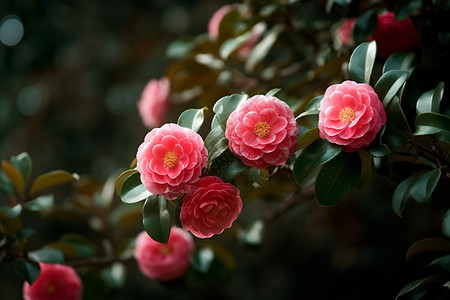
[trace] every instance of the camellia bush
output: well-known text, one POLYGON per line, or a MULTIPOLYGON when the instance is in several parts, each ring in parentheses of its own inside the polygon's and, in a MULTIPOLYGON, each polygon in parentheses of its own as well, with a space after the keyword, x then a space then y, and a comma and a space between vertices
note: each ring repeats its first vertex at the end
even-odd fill
POLYGON ((149 129, 134 153, 130 153, 130 162, 101 185, 74 173, 56 170, 31 179, 32 158, 25 152, 2 161, 0 184, 2 204, 0 215, 0 265, 12 264, 23 285, 23 298, 28 299, 79 299, 94 295, 84 283, 95 277, 110 287, 120 289, 127 281, 127 270, 134 261, 143 276, 173 290, 205 284, 211 279, 227 282, 234 274, 235 260, 219 238, 224 235, 251 251, 272 240, 263 238, 272 220, 294 213, 299 220, 309 214, 308 208, 296 210, 303 203, 315 198, 314 206, 324 210, 344 204, 349 198, 372 185, 375 178, 384 178, 390 185, 378 198, 392 203, 392 212, 400 222, 411 206, 428 208, 437 205, 440 232, 416 241, 404 252, 407 263, 420 257, 428 272, 408 283, 399 280, 397 293, 385 297, 405 299, 435 299, 449 294, 450 270, 450 208, 449 204, 450 156, 450 113, 448 97, 450 34, 447 17, 450 9, 449 1, 250 1, 223 6, 210 19, 206 34, 174 41, 166 51, 170 65, 160 79, 150 79, 136 105, 143 125, 149 129), (58 228, 58 235, 39 245, 32 243, 33 237, 45 231, 44 222, 58 223, 61 219, 81 224, 75 231, 71 226, 58 228), (262 205, 266 200, 276 205, 268 213, 240 215, 247 207, 262 205))

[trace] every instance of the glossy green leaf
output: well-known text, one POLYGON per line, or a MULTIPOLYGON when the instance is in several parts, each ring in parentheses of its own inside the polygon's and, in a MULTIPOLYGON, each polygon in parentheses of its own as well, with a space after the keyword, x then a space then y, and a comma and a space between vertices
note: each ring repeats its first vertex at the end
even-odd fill
POLYGON ((143 222, 144 228, 150 237, 154 240, 161 243, 167 243, 170 235, 171 227, 170 215, 169 211, 167 207, 167 200, 160 196, 154 195, 148 198, 147 198, 143 206, 143 222))
POLYGON ((238 36, 228 39, 222 43, 219 49, 219 54, 221 58, 225 60, 235 51, 246 42, 247 42, 251 35, 251 34, 250 30, 238 36))
POLYGON ((31 185, 30 194, 34 195, 43 190, 47 188, 63 184, 74 180, 78 180, 79 178, 78 174, 74 173, 70 173, 62 170, 56 170, 41 175, 37 177, 31 185))
POLYGON ((356 152, 350 154, 342 152, 342 153, 323 165, 316 178, 315 187, 315 197, 320 206, 331 206, 338 203, 350 194, 354 190, 356 189, 360 180, 361 172, 361 161, 359 156, 356 152))
POLYGON ((14 165, 7 161, 2 161, 1 168, 2 172, 7 176, 13 185, 15 189, 19 195, 24 196, 25 190, 25 183, 24 178, 19 170, 14 165))
POLYGON ((21 260, 18 260, 14 261, 14 268, 16 272, 23 280, 28 282, 31 285, 38 277, 40 273, 40 267, 38 263, 21 260))
POLYGON ((439 113, 439 109, 441 100, 443 96, 444 88, 444 83, 442 82, 434 89, 426 92, 420 96, 418 100, 416 105, 416 109, 417 115, 430 112, 439 113))
POLYGON ((422 7, 422 0, 400 0, 397 5, 395 11, 395 19, 398 20, 402 20, 408 18, 416 12, 422 7))
MULTIPOLYGON (((90 241, 85 237, 81 235, 73 233, 68 233, 61 236, 59 240, 47 245, 50 247, 61 251, 65 257, 70 258, 84 258, 93 257, 95 254, 95 244, 90 241)), ((119 225, 118 223, 114 225, 119 225)))
POLYGON ((265 94, 265 96, 270 97, 274 96, 279 92, 282 90, 279 88, 274 88, 272 89, 265 94))
POLYGON ((220 156, 213 160, 211 164, 210 169, 211 174, 220 177, 224 181, 231 181, 235 179, 239 175, 247 169, 247 166, 242 163, 241 160, 231 153, 232 152, 228 150, 223 152, 220 156))
POLYGON ((136 169, 129 169, 123 172, 117 177, 115 185, 115 190, 118 196, 119 195, 121 194, 122 186, 125 180, 131 175, 138 172, 138 170, 136 169))
POLYGON ((267 32, 259 43, 255 45, 248 56, 245 66, 245 70, 248 72, 252 72, 255 68, 267 55, 278 38, 279 34, 284 30, 282 25, 275 26, 267 32))
POLYGON ((54 196, 51 194, 46 195, 40 196, 35 199, 32 200, 25 203, 24 207, 29 210, 34 211, 42 212, 52 208, 54 204, 54 196))
POLYGON ((415 60, 415 55, 414 53, 410 53, 396 52, 388 57, 383 67, 383 73, 385 73, 392 70, 399 70, 406 71, 410 73, 413 69, 413 64, 415 60))
POLYGON ((145 186, 141 181, 139 172, 134 172, 126 178, 123 182, 121 190, 119 195, 121 198, 122 202, 127 203, 135 203, 143 200, 153 195, 145 186))
POLYGON ((214 253, 211 247, 205 247, 195 251, 191 257, 190 261, 193 268, 198 271, 202 273, 207 273, 209 270, 213 262, 214 258, 214 253))
POLYGON ((109 267, 107 268, 103 268, 101 272, 102 276, 102 277, 110 286, 115 288, 119 288, 123 287, 124 284, 126 279, 127 270, 124 264, 119 262, 116 262, 109 267))
POLYGON ((428 252, 450 252, 450 241, 446 239, 440 238, 426 238, 418 241, 413 244, 409 249, 406 255, 406 262, 414 256, 421 253, 428 252))
POLYGON ((318 110, 307 110, 302 113, 296 117, 297 124, 301 126, 310 127, 308 128, 313 128, 318 126, 319 116, 320 111, 318 110))
POLYGON ((189 109, 185 111, 179 116, 178 121, 178 125, 182 126, 183 127, 191 129, 196 132, 198 132, 198 131, 202 125, 204 120, 204 111, 208 109, 205 106, 201 109, 189 109))
POLYGON ((236 27, 236 23, 241 19, 241 15, 240 14, 235 8, 224 15, 222 19, 219 24, 219 35, 217 40, 219 44, 223 43, 226 40, 234 36, 235 35, 236 27))
POLYGON ((14 187, 11 181, 7 175, 0 169, 0 191, 6 194, 7 195, 14 195, 14 187))
POLYGON ((260 183, 262 179, 262 174, 260 169, 250 168, 248 174, 248 180, 250 184, 253 188, 258 188, 260 187, 260 183))
POLYGON ((319 95, 310 100, 307 105, 305 109, 305 111, 311 111, 309 110, 316 111, 320 111, 320 105, 322 98, 323 100, 324 95, 319 95))
POLYGON ((296 147, 296 151, 304 148, 308 146, 318 139, 320 139, 319 133, 319 129, 316 127, 309 130, 302 134, 297 142, 296 147))
POLYGON ((373 169, 372 165, 373 159, 372 155, 365 151, 358 151, 361 161, 361 172, 360 179, 358 184, 358 188, 360 188, 369 182, 372 177, 373 169))
POLYGON ((400 70, 390 70, 383 74, 377 82, 374 87, 375 92, 377 93, 379 98, 383 103, 384 108, 386 109, 407 80, 408 76, 408 72, 400 70))
POLYGON ((194 47, 194 43, 192 39, 180 39, 175 41, 170 44, 169 45, 166 50, 166 55, 168 58, 175 59, 179 59, 187 56, 194 47))
POLYGON ((412 282, 403 287, 399 293, 397 295, 395 299, 397 300, 399 297, 409 293, 428 284, 438 282, 443 282, 443 283, 449 280, 449 276, 447 275, 435 275, 430 277, 429 277, 412 282))
POLYGON ((422 113, 416 117, 415 123, 416 127, 416 132, 415 130, 414 135, 429 135, 443 132, 446 134, 450 134, 450 117, 446 115, 435 113, 422 113))
POLYGON ((400 218, 401 216, 403 211, 409 203, 411 199, 410 190, 417 178, 417 175, 412 175, 398 185, 393 194, 392 203, 393 210, 400 218))
POLYGON ((244 101, 248 98, 248 94, 235 94, 223 97, 216 102, 213 108, 214 113, 216 114, 215 116, 222 129, 225 130, 227 120, 230 114, 237 108, 240 103, 244 101))
POLYGON ((7 217, 10 218, 15 218, 19 216, 21 214, 22 210, 22 205, 20 204, 16 204, 16 205, 12 207, 8 206, 4 206, 0 207, 0 211, 4 212, 7 217))
POLYGON ((377 16, 375 11, 373 10, 367 10, 366 12, 359 17, 357 19, 354 25, 352 33, 353 34, 353 38, 357 44, 363 42, 368 41, 370 36, 372 35, 376 28, 377 24, 377 16))
POLYGON ((348 66, 351 79, 357 82, 361 83, 365 83, 369 84, 376 56, 377 47, 375 41, 370 42, 366 42, 359 45, 353 52, 350 58, 349 64, 348 66))
POLYGON ((448 254, 440 257, 434 260, 430 263, 430 265, 434 265, 436 264, 442 267, 445 271, 450 272, 450 254, 448 254))
POLYGON ((261 220, 259 219, 251 223, 249 227, 244 229, 239 229, 238 234, 238 236, 239 240, 250 246, 258 246, 262 244, 263 237, 265 228, 265 223, 261 220))
POLYGON ((294 164, 293 171, 295 180, 298 184, 302 184, 316 168, 325 163, 331 160, 340 154, 342 150, 342 148, 326 141, 326 140, 321 139, 314 142, 307 147, 303 149, 303 150, 296 159, 294 164))
POLYGON ((410 193, 413 198, 419 203, 424 204, 429 204, 431 200, 431 196, 438 182, 441 175, 441 169, 435 169, 424 173, 417 177, 410 189, 410 193))
POLYGON ((400 105, 398 97, 394 97, 388 110, 387 115, 386 129, 385 130, 382 137, 382 141, 391 149, 395 149, 400 147, 408 143, 410 138, 411 130, 405 116, 403 111, 400 105))
POLYGON ((24 152, 16 156, 11 157, 11 162, 21 173, 24 179, 25 183, 28 181, 31 173, 32 167, 32 162, 31 158, 28 153, 24 152))
POLYGON ((450 208, 445 214, 442 221, 442 231, 445 236, 449 238, 450 238, 450 208))
POLYGON ((205 146, 208 152, 208 162, 212 161, 219 156, 226 150, 228 149, 228 145, 229 143, 225 136, 224 130, 223 130, 221 126, 215 126, 210 132, 205 139, 205 146))
POLYGON ((61 251, 55 249, 49 248, 43 248, 29 252, 28 253, 28 258, 32 260, 32 261, 45 263, 54 264, 59 264, 64 262, 64 257, 61 251))

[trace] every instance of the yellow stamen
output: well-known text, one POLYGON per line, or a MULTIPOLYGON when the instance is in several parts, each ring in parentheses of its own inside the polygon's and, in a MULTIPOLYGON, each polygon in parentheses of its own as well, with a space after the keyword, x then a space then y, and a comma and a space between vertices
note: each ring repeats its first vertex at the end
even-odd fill
POLYGON ((347 124, 353 121, 355 116, 355 112, 349 107, 344 107, 339 113, 339 119, 345 124, 347 124))
POLYGON ((164 166, 166 166, 170 168, 174 167, 177 164, 178 158, 176 154, 177 153, 171 152, 167 152, 165 155, 163 160, 164 166))
POLYGON ((259 121, 261 122, 257 122, 254 126, 254 132, 257 136, 262 137, 263 137, 267 136, 270 132, 270 126, 264 121, 259 121))
POLYGON ((211 213, 215 218, 218 214, 218 212, 216 208, 214 208, 216 207, 212 208, 210 212, 211 212, 211 213))

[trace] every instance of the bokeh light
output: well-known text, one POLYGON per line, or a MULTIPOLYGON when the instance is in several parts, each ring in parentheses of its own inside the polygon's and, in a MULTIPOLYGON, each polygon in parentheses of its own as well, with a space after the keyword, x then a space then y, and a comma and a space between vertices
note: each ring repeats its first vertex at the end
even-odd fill
POLYGON ((4 18, 0 26, 0 40, 4 45, 9 46, 15 46, 21 41, 24 34, 24 27, 22 23, 18 17, 13 15, 11 15, 4 18))

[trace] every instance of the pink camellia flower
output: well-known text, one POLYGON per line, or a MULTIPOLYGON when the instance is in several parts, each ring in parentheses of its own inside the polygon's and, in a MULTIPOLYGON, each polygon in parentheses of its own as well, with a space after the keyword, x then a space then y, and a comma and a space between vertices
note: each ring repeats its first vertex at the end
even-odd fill
POLYGON ((180 219, 184 229, 188 230, 197 237, 202 238, 208 238, 216 234, 222 233, 226 228, 230 228, 233 222, 236 220, 242 209, 242 201, 240 197, 240 192, 236 187, 229 183, 224 183, 219 177, 213 176, 201 177, 192 189, 183 199, 180 215, 180 219))
POLYGON ((207 162, 207 151, 201 136, 194 131, 190 129, 182 127, 176 124, 170 123, 154 129, 149 132, 145 137, 144 141, 139 147, 137 153, 137 168, 140 174, 141 181, 151 193, 163 195, 167 200, 172 200, 189 191, 190 185, 198 180, 207 162))
POLYGON ((214 40, 218 38, 219 34, 219 27, 220 23, 225 15, 234 9, 238 8, 238 4, 229 4, 223 6, 216 11, 212 16, 209 21, 208 26, 208 31, 210 38, 214 40))
POLYGON ((394 13, 388 11, 378 16, 378 23, 375 31, 369 41, 376 40, 377 44, 377 54, 381 57, 386 58, 396 52, 411 52, 419 45, 419 34, 411 19, 395 20, 394 17, 394 13))
POLYGON ((351 18, 344 21, 338 28, 336 32, 337 38, 339 42, 343 45, 347 45, 351 43, 353 40, 353 35, 352 33, 354 25, 356 20, 355 18, 351 18))
POLYGON ((62 299, 69 300, 78 300, 82 299, 82 293, 83 291, 82 282, 73 268, 65 265, 40 263, 40 268, 41 270, 39 276, 31 285, 27 282, 24 283, 23 288, 23 296, 25 300, 58 300, 62 299))
POLYGON ((145 87, 137 104, 138 111, 143 122, 146 127, 150 129, 156 127, 161 126, 165 121, 169 112, 170 108, 170 82, 168 78, 164 77, 159 80, 155 79, 150 80, 145 87))
POLYGON ((381 102, 372 87, 367 84, 350 81, 345 81, 341 84, 336 84, 328 87, 321 102, 318 127, 320 132, 320 137, 328 140, 329 142, 344 146, 344 152, 354 152, 369 146, 372 142, 380 129, 385 123, 387 118, 381 102))
POLYGON ((241 159, 242 162, 249 166, 260 169, 273 165, 283 165, 289 157, 293 155, 299 131, 298 127, 291 109, 287 104, 277 98, 272 96, 257 95, 250 98, 239 105, 236 110, 231 113, 227 121, 225 135, 229 142, 229 147, 232 152, 241 159))
POLYGON ((136 239, 136 244, 134 252, 134 256, 137 262, 139 268, 142 273, 150 278, 163 281, 169 281, 177 278, 183 275, 189 267, 190 256, 194 250, 194 242, 192 237, 188 232, 176 227, 172 227, 168 242, 167 244, 160 243, 155 241, 144 231, 139 234, 136 239))

